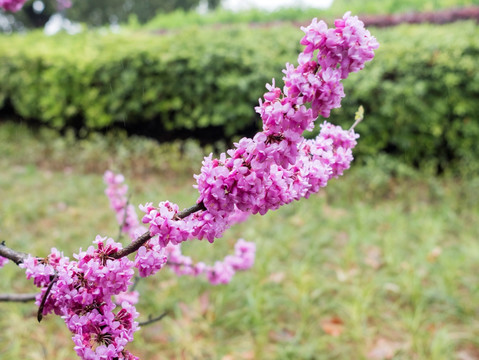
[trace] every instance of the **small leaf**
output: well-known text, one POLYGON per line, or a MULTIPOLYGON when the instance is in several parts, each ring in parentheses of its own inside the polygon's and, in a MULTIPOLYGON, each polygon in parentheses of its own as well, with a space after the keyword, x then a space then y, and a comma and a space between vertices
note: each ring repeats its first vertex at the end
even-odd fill
POLYGON ((361 104, 355 114, 355 121, 357 121, 358 122, 363 120, 364 118, 364 108, 361 104))

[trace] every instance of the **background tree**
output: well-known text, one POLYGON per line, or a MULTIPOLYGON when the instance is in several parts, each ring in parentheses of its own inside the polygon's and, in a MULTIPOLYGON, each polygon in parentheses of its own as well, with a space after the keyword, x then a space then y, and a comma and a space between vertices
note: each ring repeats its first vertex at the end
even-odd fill
MULTIPOLYGON (((145 1, 123 0, 104 0, 100 2, 95 0, 72 0, 72 6, 66 9, 60 9, 57 0, 37 0, 26 3, 22 10, 16 13, 8 15, 12 28, 16 29, 27 28, 36 28, 43 27, 54 13, 60 11, 70 20, 84 23, 90 26, 100 26, 112 23, 117 23, 126 22, 134 14, 140 23, 144 23, 152 18, 158 13, 165 13, 180 9, 187 11, 195 8, 200 4, 201 0, 151 0, 145 1)), ((215 9, 221 2, 221 0, 207 0, 208 9, 215 9)))

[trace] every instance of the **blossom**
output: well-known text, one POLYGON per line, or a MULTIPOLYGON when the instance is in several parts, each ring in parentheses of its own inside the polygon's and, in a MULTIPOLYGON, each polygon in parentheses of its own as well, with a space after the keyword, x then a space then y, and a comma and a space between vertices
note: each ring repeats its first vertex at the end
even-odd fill
POLYGON ((2 8, 7 11, 13 12, 17 12, 18 11, 22 8, 24 4, 27 0, 0 0, 0 8, 2 8))
POLYGON ((134 207, 133 205, 129 204, 127 196, 128 190, 128 186, 123 182, 125 181, 124 176, 120 174, 116 174, 111 171, 106 171, 104 175, 104 181, 107 185, 105 192, 110 201, 110 207, 115 211, 118 223, 121 225, 121 231, 126 234, 129 235, 132 240, 136 239, 140 234, 145 232, 147 230, 140 223, 134 207))
POLYGON ((198 276, 204 273, 212 285, 225 284, 229 282, 237 271, 243 271, 252 267, 254 263, 256 247, 254 243, 239 239, 235 245, 235 254, 226 256, 223 261, 216 261, 213 266, 207 265, 203 262, 199 262, 195 264, 191 258, 182 254, 179 246, 169 245, 166 249, 168 256, 168 263, 173 271, 178 275, 198 276))
POLYGON ((111 256, 123 248, 111 238, 97 236, 93 244, 86 250, 74 255, 75 260, 70 261, 55 249, 44 259, 39 259, 29 256, 21 266, 25 269, 27 278, 33 278, 35 284, 43 289, 36 299, 37 306, 44 300, 43 315, 53 312, 62 317, 71 332, 77 354, 83 359, 114 359, 119 358, 119 354, 126 354, 125 345, 133 339, 133 334, 138 328, 138 324, 134 319, 139 316, 133 305, 125 300, 120 305, 120 310, 116 309, 117 305, 112 301, 112 297, 126 292, 133 276, 133 262, 125 257, 116 260, 111 256))
POLYGON ((8 259, 4 257, 0 256, 0 268, 2 268, 7 262, 8 264, 8 259))
POLYGON ((144 246, 140 247, 135 256, 134 266, 139 270, 139 276, 144 277, 150 276, 159 271, 163 267, 167 260, 165 249, 163 245, 159 243, 158 236, 156 236, 149 240, 144 246))

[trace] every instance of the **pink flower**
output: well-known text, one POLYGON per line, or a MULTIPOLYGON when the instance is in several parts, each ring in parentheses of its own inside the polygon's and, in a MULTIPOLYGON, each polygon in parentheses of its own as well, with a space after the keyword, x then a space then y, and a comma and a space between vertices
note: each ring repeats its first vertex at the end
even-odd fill
POLYGON ((119 293, 115 297, 115 304, 120 305, 124 302, 126 302, 132 305, 134 305, 138 303, 139 299, 139 295, 138 291, 127 291, 119 293))
POLYGON ((165 247, 159 243, 157 235, 151 239, 143 246, 137 251, 135 258, 134 266, 139 270, 139 275, 142 277, 151 276, 162 268, 167 261, 167 257, 165 251, 165 247))
POLYGON ((15 12, 19 11, 27 0, 0 0, 0 8, 2 8, 6 11, 15 12))
POLYGON ((2 268, 7 262, 8 264, 8 259, 4 257, 0 256, 0 268, 2 268))

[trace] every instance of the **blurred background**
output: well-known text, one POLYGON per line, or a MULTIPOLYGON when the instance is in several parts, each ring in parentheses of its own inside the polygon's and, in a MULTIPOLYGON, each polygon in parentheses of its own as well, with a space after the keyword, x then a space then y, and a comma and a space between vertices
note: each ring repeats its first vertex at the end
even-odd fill
MULTIPOLYGON (((479 359, 479 227, 479 71, 479 1, 413 0, 236 1, 232 0, 108 0, 28 1, 19 13, 0 12, 0 241, 15 249, 44 257, 53 246, 70 255, 91 244, 97 234, 117 237, 118 227, 103 192, 102 173, 108 169, 124 173, 129 184, 132 204, 169 200, 189 208, 196 200, 192 174, 199 172, 203 155, 224 151, 241 136, 251 136, 262 126, 254 108, 273 77, 280 84, 285 62, 296 63, 302 31, 316 16, 331 25, 348 10, 359 17, 381 44, 374 60, 344 82, 346 97, 327 121, 349 127, 359 106, 364 106, 365 120, 356 128, 360 136, 352 169, 313 197, 237 225, 212 245, 200 242, 183 245, 184 252, 196 259, 212 263, 230 253, 237 237, 257 242, 257 262, 250 271, 237 274, 228 286, 210 286, 204 279, 178 278, 166 270, 139 283, 141 321, 168 311, 165 319, 141 329, 128 349, 143 359, 479 359)), ((38 325, 34 304, 0 303, 0 359, 74 359, 71 337, 61 319, 50 315, 38 325)), ((0 293, 26 293, 36 291, 19 268, 10 263, 0 270, 0 293)))

